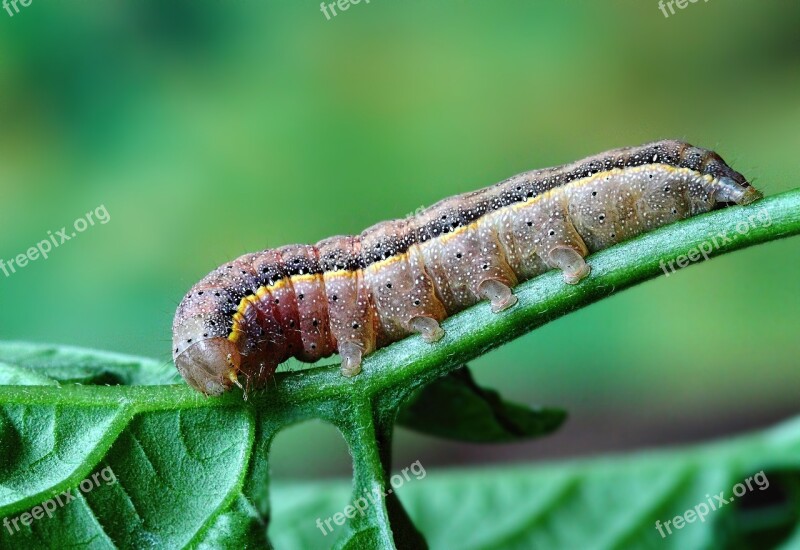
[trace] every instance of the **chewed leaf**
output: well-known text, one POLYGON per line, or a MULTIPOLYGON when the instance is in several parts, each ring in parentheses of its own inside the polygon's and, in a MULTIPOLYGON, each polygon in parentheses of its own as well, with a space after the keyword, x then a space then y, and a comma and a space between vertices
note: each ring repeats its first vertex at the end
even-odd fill
MULTIPOLYGON (((518 304, 497 316, 485 302, 443 321, 444 337, 433 345, 414 336, 365 356, 361 375, 346 379, 332 366, 277 374, 263 392, 253 392, 245 402, 237 389, 221 397, 203 397, 185 384, 165 385, 174 378, 155 361, 88 350, 0 343, 0 356, 8 379, 23 378, 29 385, 0 385, 0 520, 10 520, 0 528, 0 548, 104 547, 234 548, 267 546, 266 529, 280 548, 329 547, 340 540, 351 547, 424 548, 423 533, 432 548, 710 548, 717 542, 749 540, 797 541, 798 463, 798 424, 709 448, 548 467, 436 475, 385 497, 394 486, 391 458, 392 430, 399 406, 410 394, 487 351, 559 317, 663 272, 659 263, 684 253, 721 231, 748 219, 754 207, 729 209, 678 223, 590 256, 592 275, 569 289, 559 274, 550 273, 516 286, 518 304), (316 417, 338 427, 353 457, 354 481, 334 490, 313 483, 310 500, 295 500, 291 519, 278 520, 287 500, 286 493, 270 492, 268 452, 276 434, 284 427, 316 417), (727 489, 759 474, 770 478, 770 491, 758 488, 705 519, 662 539, 655 522, 673 519, 708 499, 706 493, 727 489), (375 490, 377 497, 357 515, 353 505, 375 490), (731 537, 717 536, 724 527, 731 537)), ((458 377, 445 378, 417 395, 402 417, 406 423, 433 433, 475 441, 512 441, 553 431, 564 419, 563 411, 538 411, 504 402, 496 393, 477 387, 465 371, 458 377)), ((760 201, 757 208, 769 208, 773 225, 754 229, 733 243, 721 244, 717 254, 800 232, 800 190, 760 201)))
POLYGON ((78 349, 6 343, 0 345, 0 441, 0 519, 8 520, 0 530, 0 548, 34 548, 58 546, 103 548, 134 547, 221 547, 220 541, 241 547, 266 547, 266 521, 254 508, 242 486, 250 466, 254 466, 253 441, 256 420, 251 409, 239 400, 222 407, 197 396, 184 386, 133 386, 158 379, 160 363, 134 357, 78 349), (97 387, 107 383, 113 387, 97 387))
POLYGON ((152 360, 112 353, 68 347, 14 342, 0 342, 0 385, 47 385, 70 384, 101 385, 141 385, 168 384, 176 381, 175 371, 171 364, 163 364, 152 360))
POLYGON ((552 433, 562 424, 566 417, 566 412, 560 409, 532 408, 504 401, 496 391, 484 389, 476 384, 468 368, 465 366, 418 390, 401 409, 397 421, 401 425, 419 432, 455 440, 484 443, 509 442, 524 440, 552 433))
POLYGON ((15 385, 19 386, 38 385, 58 385, 58 381, 53 378, 47 376, 30 369, 17 365, 0 362, 0 385, 15 385))

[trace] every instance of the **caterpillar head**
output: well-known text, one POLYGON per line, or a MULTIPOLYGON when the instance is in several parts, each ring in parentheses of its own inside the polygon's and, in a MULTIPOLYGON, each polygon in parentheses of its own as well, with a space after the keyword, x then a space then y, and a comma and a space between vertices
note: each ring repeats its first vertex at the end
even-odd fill
POLYGON ((177 323, 173 332, 173 358, 179 372, 189 385, 206 395, 218 396, 230 389, 233 384, 238 384, 237 378, 241 363, 241 356, 235 343, 224 336, 215 336, 209 333, 204 318, 200 316, 187 319, 177 323))

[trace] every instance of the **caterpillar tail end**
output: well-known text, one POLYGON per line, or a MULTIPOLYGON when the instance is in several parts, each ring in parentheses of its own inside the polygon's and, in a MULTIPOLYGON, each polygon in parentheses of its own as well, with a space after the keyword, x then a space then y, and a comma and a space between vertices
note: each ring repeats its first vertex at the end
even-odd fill
POLYGON ((739 205, 747 205, 760 199, 763 198, 763 194, 748 183, 740 183, 729 177, 722 177, 717 180, 717 188, 714 195, 715 200, 720 203, 735 203, 739 205))

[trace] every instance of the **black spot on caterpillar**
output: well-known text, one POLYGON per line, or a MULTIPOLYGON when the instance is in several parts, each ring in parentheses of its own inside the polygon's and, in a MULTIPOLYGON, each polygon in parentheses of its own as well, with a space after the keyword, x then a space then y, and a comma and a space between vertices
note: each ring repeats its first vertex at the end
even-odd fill
POLYGON ((342 359, 342 372, 349 377, 359 372, 363 356, 416 332, 430 343, 443 337, 440 321, 486 298, 497 314, 516 304, 513 286, 553 268, 561 270, 567 284, 577 284, 591 272, 585 256, 658 227, 731 203, 746 204, 762 197, 743 176, 729 167, 717 153, 675 141, 660 142, 609 151, 571 164, 523 173, 484 189, 445 199, 409 218, 379 223, 356 236, 336 236, 312 245, 292 245, 243 256, 211 272, 191 289, 177 309, 173 326, 173 355, 178 370, 191 386, 206 394, 219 395, 244 377, 248 388, 262 386, 281 362, 293 356, 309 363, 338 352, 342 359))

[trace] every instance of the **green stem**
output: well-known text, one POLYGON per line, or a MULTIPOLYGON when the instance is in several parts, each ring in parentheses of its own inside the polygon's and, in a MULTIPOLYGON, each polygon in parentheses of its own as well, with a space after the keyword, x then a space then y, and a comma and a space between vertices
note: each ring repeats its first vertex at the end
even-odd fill
MULTIPOLYGON (((269 389, 250 398, 256 405, 274 411, 299 410, 294 405, 300 402, 318 402, 322 407, 347 403, 352 395, 372 396, 381 395, 396 404, 411 391, 488 351, 563 315, 663 273, 662 267, 702 245, 712 247, 711 258, 742 248, 800 233, 800 188, 741 207, 730 207, 675 223, 590 256, 591 275, 575 287, 565 284, 559 272, 552 271, 516 287, 519 304, 502 314, 492 314, 487 303, 481 303, 446 320, 443 324, 446 334, 440 342, 428 344, 418 337, 411 337, 380 350, 365 359, 362 375, 352 378, 341 377, 336 367, 317 368, 299 372, 280 373, 269 389), (737 226, 749 229, 742 234, 737 232, 737 226), (726 234, 729 240, 721 239, 720 233, 726 234)), ((124 387, 71 386, 67 387, 30 386, 22 387, 0 387, 0 403, 17 403, 76 404, 117 406, 129 405, 137 411, 171 409, 179 405, 194 407, 235 405, 242 397, 234 391, 220 398, 203 398, 186 386, 124 387)), ((307 415, 301 414, 296 418, 287 414, 287 421, 303 420, 307 415)))
POLYGON ((354 479, 352 507, 362 509, 363 513, 350 511, 354 517, 348 522, 352 533, 359 533, 358 537, 360 546, 366 546, 365 542, 369 541, 369 546, 377 548, 393 548, 392 527, 386 501, 388 486, 387 467, 383 461, 387 458, 383 452, 382 445, 390 435, 383 432, 381 428, 376 422, 376 415, 371 401, 367 398, 351 400, 349 414, 340 416, 338 422, 341 431, 347 442, 353 457, 354 479))
MULTIPOLYGON (((392 430, 397 411, 408 394, 491 349, 581 307, 658 275, 679 257, 699 258, 700 249, 714 257, 737 249, 800 233, 800 188, 744 207, 732 207, 676 223, 588 257, 593 273, 576 286, 566 285, 560 272, 552 271, 514 288, 519 304, 500 314, 491 313, 488 303, 481 303, 444 321, 445 338, 431 345, 414 336, 375 352, 364 361, 362 375, 345 379, 334 366, 276 375, 276 381, 244 403, 239 392, 231 392, 219 398, 204 398, 186 385, 164 386, 0 386, 0 403, 53 406, 103 407, 112 409, 120 416, 119 431, 136 414, 153 411, 213 407, 246 407, 254 419, 257 413, 256 452, 266 454, 275 434, 285 426, 313 418, 324 419, 340 428, 354 457, 354 503, 366 493, 378 493, 363 515, 351 518, 350 535, 342 544, 344 548, 421 548, 425 543, 408 518, 394 493, 389 493, 392 430)), ((269 515, 268 464, 266 459, 251 473, 245 492, 263 518, 269 515)))

